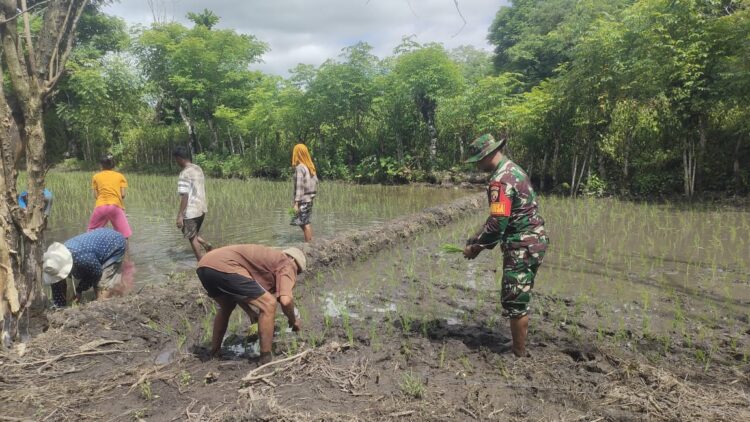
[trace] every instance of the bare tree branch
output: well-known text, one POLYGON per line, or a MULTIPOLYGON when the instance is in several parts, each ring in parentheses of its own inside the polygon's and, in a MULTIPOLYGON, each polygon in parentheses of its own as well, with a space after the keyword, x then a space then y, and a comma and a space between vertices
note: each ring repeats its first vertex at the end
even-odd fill
POLYGON ((460 34, 466 26, 467 22, 460 9, 458 2, 458 0, 453 0, 456 9, 459 15, 463 21, 463 24, 459 31, 455 33, 452 37, 453 38, 460 34))
POLYGON ((22 10, 15 15, 3 20, 0 20, 0 24, 4 24, 9 22, 17 18, 22 15, 26 15, 32 11, 32 10, 52 1, 53 0, 45 0, 35 4, 29 8, 24 10, 22 10))
POLYGON ((29 66, 31 70, 30 74, 36 75, 37 70, 36 67, 34 48, 31 36, 30 22, 29 17, 27 4, 27 0, 21 0, 22 12, 24 15, 24 32, 26 40, 28 52, 28 58, 29 66))
POLYGON ((408 5, 411 11, 414 15, 415 17, 419 17, 415 10, 414 9, 410 1, 411 0, 406 0, 406 2, 408 5))
POLYGON ((67 61, 72 50, 73 44, 75 37, 73 33, 81 17, 85 7, 80 7, 77 12, 71 24, 70 29, 71 32, 67 38, 66 44, 61 56, 58 59, 58 65, 55 74, 47 75, 48 77, 43 89, 42 98, 45 98, 54 88, 59 79, 64 72, 64 66, 67 61))

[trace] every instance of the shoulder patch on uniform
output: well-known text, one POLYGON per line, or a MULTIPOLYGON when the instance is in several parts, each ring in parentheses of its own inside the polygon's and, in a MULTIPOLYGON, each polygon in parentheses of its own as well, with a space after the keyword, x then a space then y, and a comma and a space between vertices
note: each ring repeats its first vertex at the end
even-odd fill
POLYGON ((490 215, 494 217, 506 217, 510 216, 511 208, 511 200, 507 196, 503 184, 495 181, 490 183, 489 192, 490 215))

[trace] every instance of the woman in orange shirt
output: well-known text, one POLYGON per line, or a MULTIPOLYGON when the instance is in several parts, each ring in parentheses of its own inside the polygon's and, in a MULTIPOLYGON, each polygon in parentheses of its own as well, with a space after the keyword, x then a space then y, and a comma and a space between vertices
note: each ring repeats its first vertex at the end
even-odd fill
POLYGON ((125 191, 128 186, 126 179, 121 173, 114 171, 114 159, 110 154, 101 159, 100 163, 103 170, 93 176, 92 185, 96 199, 95 208, 90 219, 88 227, 88 231, 103 227, 109 222, 116 231, 123 235, 127 239, 133 234, 124 211, 124 206, 123 201, 125 197, 125 191))

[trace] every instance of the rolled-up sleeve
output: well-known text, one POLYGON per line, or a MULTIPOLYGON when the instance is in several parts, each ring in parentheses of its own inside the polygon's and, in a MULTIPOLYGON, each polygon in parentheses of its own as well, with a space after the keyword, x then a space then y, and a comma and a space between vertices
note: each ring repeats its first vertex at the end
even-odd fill
POLYGON ((188 177, 184 176, 182 176, 178 179, 177 192, 178 194, 182 195, 186 195, 190 193, 191 187, 191 181, 188 177))
POLYGON ((296 281, 296 275, 294 271, 294 266, 287 265, 282 268, 276 273, 276 297, 286 296, 293 297, 293 289, 295 285, 296 281))

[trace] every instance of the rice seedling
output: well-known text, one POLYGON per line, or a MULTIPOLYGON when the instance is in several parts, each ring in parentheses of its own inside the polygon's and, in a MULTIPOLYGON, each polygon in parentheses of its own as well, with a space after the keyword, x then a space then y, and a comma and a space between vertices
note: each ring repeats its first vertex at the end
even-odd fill
POLYGON ((192 379, 192 375, 189 371, 185 370, 182 370, 180 374, 180 379, 179 383, 184 387, 188 386, 191 383, 192 379))
POLYGON ((463 354, 459 359, 459 361, 463 367, 466 373, 467 372, 473 372, 474 368, 469 359, 467 355, 463 354))
POLYGON ((420 377, 417 376, 410 372, 403 375, 399 386, 402 392, 406 395, 414 399, 421 399, 425 396, 426 388, 420 377))
POLYGON ((441 251, 445 253, 463 253, 464 250, 465 249, 454 244, 445 243, 440 246, 441 251))
POLYGON ((351 318, 347 307, 343 306, 341 310, 342 321, 345 332, 350 346, 354 346, 354 332, 353 328, 351 324, 351 318))
POLYGON ((141 382, 139 386, 140 390, 140 394, 142 398, 148 401, 154 400, 154 396, 152 391, 151 384, 149 380, 144 380, 146 381, 141 382))

